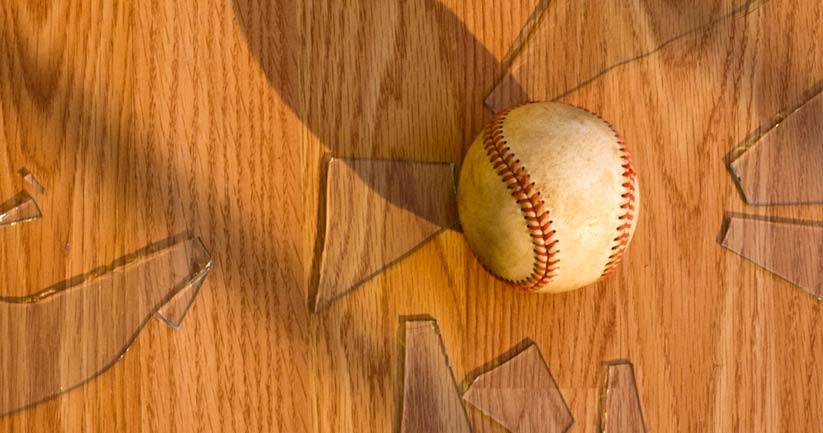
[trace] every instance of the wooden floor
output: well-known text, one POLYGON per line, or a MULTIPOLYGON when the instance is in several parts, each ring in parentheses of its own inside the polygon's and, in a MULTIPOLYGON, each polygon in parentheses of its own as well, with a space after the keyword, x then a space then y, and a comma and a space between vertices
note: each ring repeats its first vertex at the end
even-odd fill
MULTIPOLYGON (((766 1, 752 12, 726 19, 601 74, 592 66, 609 49, 585 38, 629 32, 654 49, 684 11, 693 6, 693 20, 725 15, 732 1, 664 2, 643 12, 643 26, 606 14, 584 26, 587 13, 572 0, 178 0, 174 1, 0 0, 0 203, 23 188, 17 171, 24 166, 37 175, 49 191, 39 200, 44 219, 0 230, 0 296, 22 296, 77 275, 160 240, 188 231, 202 238, 216 265, 178 332, 151 322, 121 361, 97 379, 56 399, 0 419, 1 432, 386 432, 398 427, 402 389, 401 317, 425 315, 437 320, 456 380, 461 386, 474 370, 529 338, 539 346, 576 420, 571 432, 594 432, 598 397, 606 360, 632 360, 649 432, 816 431, 823 423, 823 303, 723 248, 717 243, 726 211, 823 221, 823 206, 747 207, 726 167, 725 156, 753 130, 823 78, 822 5, 818 0, 766 1), (539 26, 554 26, 553 42, 566 51, 546 61, 547 79, 522 85, 530 97, 539 92, 596 111, 612 122, 633 149, 644 201, 636 237, 616 275, 592 287, 555 297, 514 294, 481 270, 460 233, 450 230, 320 314, 310 314, 309 284, 316 251, 322 163, 325 155, 457 162, 491 113, 483 103, 507 67, 506 56, 538 2, 549 7, 539 26), (582 87, 584 71, 597 77, 582 87)), ((469 409, 469 416, 494 431, 488 420, 469 409)), ((641 12, 649 2, 628 1, 641 12)))

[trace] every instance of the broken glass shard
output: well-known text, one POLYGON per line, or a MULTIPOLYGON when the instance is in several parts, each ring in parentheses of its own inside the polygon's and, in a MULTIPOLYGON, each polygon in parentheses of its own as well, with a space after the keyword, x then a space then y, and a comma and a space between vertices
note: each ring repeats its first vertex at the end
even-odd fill
POLYGON ((402 161, 332 159, 328 165, 325 210, 325 226, 314 311, 320 310, 401 259, 444 229, 457 224, 455 191, 452 164, 402 161))
POLYGON ((567 431, 574 422, 571 414, 548 367, 542 357, 536 345, 532 344, 514 357, 494 369, 479 376, 470 386, 462 398, 499 423, 512 433, 562 433, 567 431))
POLYGON ((623 361, 607 363, 605 387, 601 396, 600 433, 646 433, 645 425, 638 391, 636 385, 633 364, 623 361))
POLYGON ((722 246, 755 263, 818 298, 823 300, 823 269, 820 264, 823 259, 823 227, 818 223, 799 221, 790 222, 778 221, 771 221, 749 217, 732 216, 729 220, 725 235, 721 243, 722 246))
POLYGON ((191 280, 186 283, 170 300, 159 308, 156 314, 157 318, 161 320, 173 329, 179 329, 184 318, 188 312, 208 274, 208 268, 204 271, 192 276, 191 280))
POLYGON ((554 0, 539 0, 522 27, 508 51, 501 61, 500 66, 506 70, 511 67, 512 63, 526 44, 540 24, 544 17, 546 16, 545 11, 554 0))
POLYGON ((211 258, 199 239, 191 238, 181 241, 169 241, 149 247, 88 273, 24 298, 0 298, 0 372, 0 416, 28 407, 74 388, 101 374, 122 357, 149 319, 159 312, 164 322, 176 327, 211 267, 211 258))
POLYGON ((0 205, 0 226, 12 226, 16 224, 37 220, 42 217, 42 213, 38 205, 28 192, 22 191, 11 199, 0 205))
POLYGON ((435 320, 425 321, 409 321, 405 323, 405 361, 403 406, 400 433, 429 433, 433 432, 472 433, 454 379, 435 320))
POLYGON ((797 106, 785 113, 779 113, 759 134, 757 130, 749 140, 754 142, 745 145, 746 149, 729 165, 748 204, 762 205, 823 203, 823 144, 820 139, 823 135, 823 95, 820 91, 823 87, 818 86, 817 92, 803 98, 797 106))
POLYGON ((36 194, 42 194, 46 192, 46 189, 36 176, 26 168, 22 168, 19 172, 25 182, 33 189, 36 194))
MULTIPOLYGON (((616 68, 646 57, 682 38, 702 32, 734 16, 751 12, 768 0, 700 0, 689 2, 626 2, 622 0, 583 0, 571 2, 554 1, 549 3, 539 2, 537 7, 544 9, 542 18, 529 37, 519 37, 509 52, 516 53, 509 68, 487 98, 486 104, 497 113, 508 107, 533 100, 555 100, 593 81, 616 68)), ((535 21, 530 19, 527 26, 535 21)))

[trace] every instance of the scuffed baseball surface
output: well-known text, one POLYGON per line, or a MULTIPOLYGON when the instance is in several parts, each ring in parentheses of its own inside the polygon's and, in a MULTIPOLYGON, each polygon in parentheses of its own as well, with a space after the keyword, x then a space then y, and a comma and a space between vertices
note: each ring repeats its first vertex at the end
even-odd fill
POLYGON ((458 209, 461 223, 469 245, 484 266, 499 277, 523 289, 542 292, 560 292, 572 290, 591 284, 610 272, 618 263, 634 232, 639 208, 639 190, 628 150, 608 123, 592 113, 561 103, 532 103, 501 113, 488 125, 471 146, 463 163, 458 190, 458 209))

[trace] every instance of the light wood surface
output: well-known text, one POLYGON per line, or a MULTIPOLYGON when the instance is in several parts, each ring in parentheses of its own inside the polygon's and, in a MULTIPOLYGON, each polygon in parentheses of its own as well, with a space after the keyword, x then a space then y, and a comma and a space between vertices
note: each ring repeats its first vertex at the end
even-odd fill
MULTIPOLYGON (((823 78, 821 35, 823 6, 815 0, 765 2, 754 11, 692 35, 606 73, 562 99, 608 118, 632 148, 645 203, 634 240, 615 276, 590 288, 558 296, 516 294, 482 270, 459 232, 449 230, 321 314, 311 315, 308 289, 315 250, 323 155, 458 162, 490 113, 482 103, 504 71, 501 63, 538 0, 331 0, 28 1, 4 0, 0 2, 0 197, 10 198, 24 187, 18 169, 28 167, 48 190, 38 201, 45 215, 39 221, 0 229, 0 294, 23 296, 186 230, 202 237, 216 264, 178 332, 150 322, 122 361, 88 385, 0 421, 0 431, 383 432, 399 427, 402 384, 401 316, 427 314, 437 319, 456 381, 528 337, 539 346, 576 420, 571 432, 594 432, 604 360, 631 359, 649 432, 815 431, 822 412, 823 306, 808 295, 718 245, 720 228, 726 211, 823 221, 821 206, 747 207, 727 170, 725 156, 752 131, 823 78)), ((598 59, 600 44, 581 44, 588 26, 570 36, 558 23, 585 18, 583 14, 547 16, 538 24, 574 57, 548 63, 550 94, 563 94, 577 79, 581 59, 598 59)), ((597 24, 597 32, 642 30, 644 38, 657 39, 655 29, 682 28, 675 14, 649 9, 642 21, 597 24)), ((728 2, 704 0, 698 9, 700 18, 722 10, 728 2)), ((548 3, 569 11, 577 2, 558 0, 548 3)))

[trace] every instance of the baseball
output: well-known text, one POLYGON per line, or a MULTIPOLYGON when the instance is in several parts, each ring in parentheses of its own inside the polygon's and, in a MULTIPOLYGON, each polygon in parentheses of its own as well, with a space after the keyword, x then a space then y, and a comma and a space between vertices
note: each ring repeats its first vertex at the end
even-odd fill
POLYGON ((469 245, 481 263, 497 277, 525 291, 553 293, 575 290, 605 277, 616 269, 632 238, 638 218, 640 199, 637 177, 628 148, 608 123, 593 113, 561 103, 530 103, 498 114, 484 129, 471 146, 463 163, 458 186, 458 208, 461 225, 469 245))

